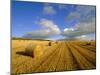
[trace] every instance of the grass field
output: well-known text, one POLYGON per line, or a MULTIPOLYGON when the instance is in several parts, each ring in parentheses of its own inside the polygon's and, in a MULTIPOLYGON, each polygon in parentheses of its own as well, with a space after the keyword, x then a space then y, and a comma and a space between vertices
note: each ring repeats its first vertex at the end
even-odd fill
POLYGON ((96 48, 95 41, 77 41, 79 40, 75 41, 49 41, 33 40, 12 40, 12 74, 17 74, 28 73, 45 72, 63 71, 69 71, 80 70, 84 70, 95 69, 96 67, 96 48))

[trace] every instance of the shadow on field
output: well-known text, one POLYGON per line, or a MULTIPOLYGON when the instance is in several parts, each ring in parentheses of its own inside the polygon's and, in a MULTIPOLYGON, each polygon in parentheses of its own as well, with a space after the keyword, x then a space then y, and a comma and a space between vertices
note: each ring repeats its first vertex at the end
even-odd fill
POLYGON ((16 54, 26 56, 28 56, 33 58, 34 57, 24 51, 19 51, 21 52, 16 52, 16 54))

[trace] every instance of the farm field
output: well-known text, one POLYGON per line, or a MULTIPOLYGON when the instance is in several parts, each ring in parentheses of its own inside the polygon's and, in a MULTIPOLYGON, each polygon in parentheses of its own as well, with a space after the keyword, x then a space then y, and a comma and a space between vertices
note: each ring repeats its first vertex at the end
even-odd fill
POLYGON ((49 41, 41 40, 43 41, 39 40, 12 40, 12 74, 16 74, 29 73, 46 72, 63 71, 69 71, 82 70, 86 70, 95 69, 96 67, 96 46, 95 41, 80 41, 76 40, 70 41, 49 41))

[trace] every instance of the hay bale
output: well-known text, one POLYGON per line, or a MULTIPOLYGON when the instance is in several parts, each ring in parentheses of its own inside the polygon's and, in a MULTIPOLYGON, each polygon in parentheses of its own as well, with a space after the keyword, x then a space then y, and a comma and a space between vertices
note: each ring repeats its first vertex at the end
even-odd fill
POLYGON ((44 45, 40 45, 30 44, 26 47, 25 51, 27 54, 27 55, 35 58, 39 58, 43 55, 45 47, 44 45))
POLYGON ((87 42, 86 45, 91 45, 91 43, 89 42, 87 42))
POLYGON ((34 51, 36 47, 36 45, 34 44, 29 44, 25 49, 25 53, 30 56, 33 57, 34 57, 34 51))
POLYGON ((48 46, 51 46, 51 40, 48 44, 48 46))
POLYGON ((54 42, 57 44, 58 44, 58 41, 54 42))
POLYGON ((45 46, 46 45, 37 45, 34 51, 34 54, 35 58, 39 58, 44 54, 45 46))

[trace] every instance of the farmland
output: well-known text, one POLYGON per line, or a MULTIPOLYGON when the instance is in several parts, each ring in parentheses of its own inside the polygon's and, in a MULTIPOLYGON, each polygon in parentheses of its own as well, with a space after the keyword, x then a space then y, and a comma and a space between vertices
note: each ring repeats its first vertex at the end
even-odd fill
POLYGON ((69 71, 80 70, 84 70, 95 69, 96 67, 96 46, 95 41, 77 41, 79 40, 71 41, 58 41, 54 42, 56 41, 38 40, 12 40, 12 74, 16 74, 29 73, 46 72, 63 71, 69 71), (30 50, 32 49, 32 54, 33 56, 30 55, 29 51, 26 51, 26 47, 27 48, 30 50), (30 48, 30 47, 34 47, 35 45, 35 48, 30 48))

